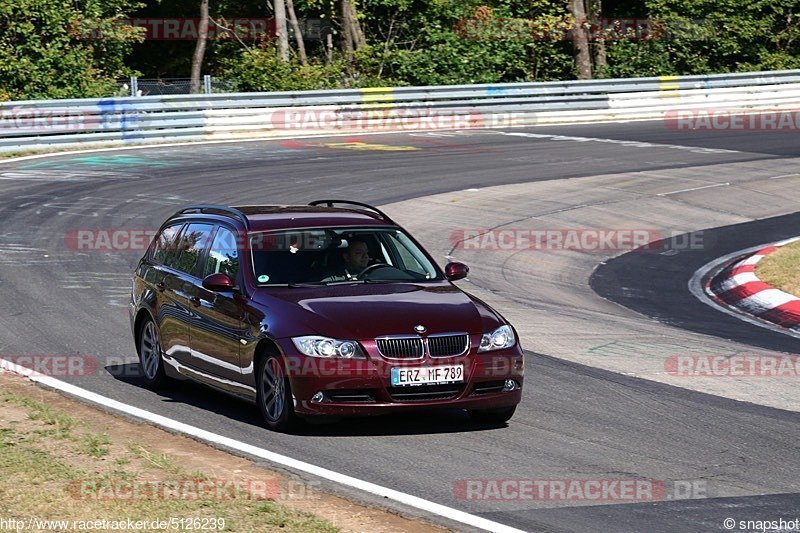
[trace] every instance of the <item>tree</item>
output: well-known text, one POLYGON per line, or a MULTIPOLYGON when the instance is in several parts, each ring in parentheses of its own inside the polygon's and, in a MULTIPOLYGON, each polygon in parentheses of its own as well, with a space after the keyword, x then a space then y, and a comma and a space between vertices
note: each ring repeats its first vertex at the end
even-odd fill
POLYGON ((70 0, 15 0, 0 2, 0 94, 9 99, 71 98, 110 96, 116 91, 116 79, 129 76, 135 72, 124 63, 134 44, 144 39, 138 30, 121 21, 142 4, 132 0, 106 0, 102 2, 74 2, 70 0))
POLYGON ((302 32, 295 12, 293 0, 286 0, 286 8, 293 31, 298 51, 298 56, 302 65, 308 65, 306 50, 302 32))
POLYGON ((286 5, 284 0, 273 0, 274 11, 276 24, 276 35, 278 43, 278 48, 281 60, 285 62, 289 60, 288 34, 286 20, 286 5))
POLYGON ((201 15, 196 45, 192 60, 192 65, 190 87, 191 93, 199 93, 200 79, 208 36, 209 20, 209 0, 201 0, 200 9, 200 15, 201 15))
POLYGON ((575 22, 571 31, 571 36, 574 49, 575 65, 578 79, 592 79, 592 60, 589 47, 589 36, 585 26, 587 22, 587 17, 584 0, 569 0, 569 10, 575 22))

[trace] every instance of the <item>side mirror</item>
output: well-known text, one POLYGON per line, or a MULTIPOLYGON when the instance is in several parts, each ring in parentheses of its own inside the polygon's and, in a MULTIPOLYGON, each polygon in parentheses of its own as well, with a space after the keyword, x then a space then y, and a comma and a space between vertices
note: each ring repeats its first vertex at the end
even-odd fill
POLYGON ((225 273, 215 273, 204 278, 202 284, 205 289, 215 292, 226 292, 235 290, 235 283, 229 275, 225 273))
POLYGON ((463 263, 457 262, 451 262, 446 265, 445 270, 445 275, 448 280, 453 281, 459 280, 464 278, 468 275, 469 271, 469 267, 463 263))

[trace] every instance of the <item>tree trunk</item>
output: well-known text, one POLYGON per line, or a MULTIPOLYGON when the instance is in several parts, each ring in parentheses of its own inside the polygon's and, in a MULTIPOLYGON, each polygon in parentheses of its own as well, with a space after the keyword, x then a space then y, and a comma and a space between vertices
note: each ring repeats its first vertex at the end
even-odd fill
POLYGON ((203 63, 208 36, 209 18, 209 0, 201 0, 200 9, 200 21, 198 37, 192 61, 190 88, 190 93, 195 94, 199 92, 200 84, 200 80, 203 63))
POLYGON ((286 20, 286 6, 284 0, 274 0, 273 4, 275 16, 279 55, 281 60, 285 62, 289 62, 289 55, 288 34, 286 20))
POLYGON ((584 0, 570 0, 569 5, 569 9, 572 15, 575 19, 575 25, 571 31, 571 35, 573 42, 576 69, 578 79, 592 79, 592 61, 589 49, 589 37, 587 32, 583 26, 586 22, 587 17, 584 4, 584 0))
POLYGON ((351 27, 351 36, 352 34, 355 50, 366 45, 366 39, 359 21, 355 6, 352 0, 348 0, 347 5, 349 6, 350 16, 349 16, 351 27))
POLYGON ((605 36, 602 30, 604 26, 602 16, 602 0, 588 0, 588 4, 590 17, 598 25, 599 29, 597 33, 597 38, 592 46, 594 65, 594 69, 595 75, 604 71, 607 67, 607 59, 605 43, 605 36))
POLYGON ((293 0, 285 0, 286 4, 286 8, 290 23, 293 29, 298 50, 298 55, 302 65, 307 65, 307 57, 302 32, 294 9, 293 0))
POLYGON ((352 33, 353 29, 351 19, 352 13, 350 9, 348 0, 341 0, 340 8, 341 16, 341 26, 342 38, 341 47, 348 61, 352 60, 354 48, 354 41, 352 33))

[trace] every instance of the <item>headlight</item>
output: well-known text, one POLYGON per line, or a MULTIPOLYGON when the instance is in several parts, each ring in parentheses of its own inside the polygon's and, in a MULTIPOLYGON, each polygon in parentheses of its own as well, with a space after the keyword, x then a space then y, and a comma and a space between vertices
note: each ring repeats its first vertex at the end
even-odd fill
POLYGON ((512 328, 508 325, 504 325, 490 333, 483 334, 478 352, 482 352, 507 348, 513 347, 516 342, 515 336, 512 328))
POLYGON ((358 358, 364 358, 364 353, 360 346, 356 341, 342 340, 319 336, 292 337, 293 343, 300 352, 308 356, 326 358, 343 358, 347 359, 358 358))

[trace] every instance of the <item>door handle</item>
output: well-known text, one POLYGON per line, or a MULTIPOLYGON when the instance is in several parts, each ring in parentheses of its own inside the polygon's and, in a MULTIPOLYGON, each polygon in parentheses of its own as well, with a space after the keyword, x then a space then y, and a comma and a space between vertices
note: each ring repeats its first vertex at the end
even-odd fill
POLYGON ((155 284, 156 289, 160 292, 164 292, 166 289, 166 285, 164 281, 158 282, 160 283, 155 284))
POLYGON ((201 300, 200 298, 195 296, 196 297, 191 297, 189 301, 190 301, 193 306, 198 307, 201 305, 201 300))

